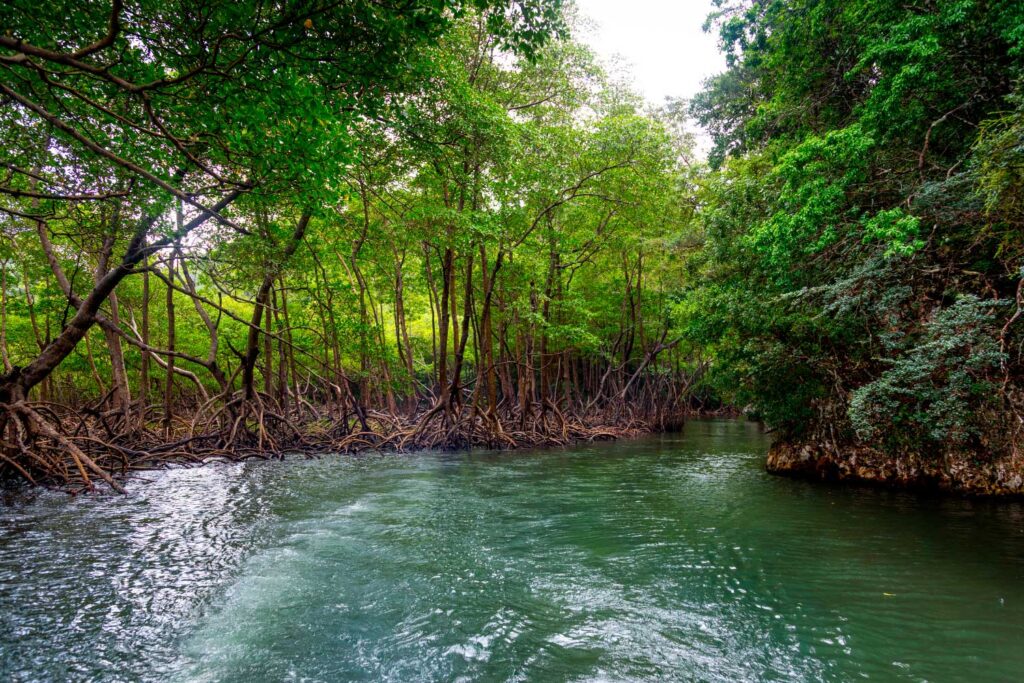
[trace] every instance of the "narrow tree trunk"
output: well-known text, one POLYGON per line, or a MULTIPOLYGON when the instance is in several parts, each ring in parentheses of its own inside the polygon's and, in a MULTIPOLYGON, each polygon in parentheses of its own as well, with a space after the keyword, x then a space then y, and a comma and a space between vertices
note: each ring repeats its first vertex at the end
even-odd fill
POLYGON ((0 354, 2 354, 2 360, 5 373, 10 373, 12 369, 8 348, 7 339, 7 267, 8 263, 7 259, 3 259, 0 263, 0 354))
POLYGON ((451 398, 455 407, 461 407, 462 402, 461 389, 461 377, 473 308, 473 260, 471 250, 466 260, 462 326, 461 331, 461 337, 456 337, 457 347, 454 362, 452 382, 451 398))
POLYGON ((434 385, 439 387, 441 383, 439 354, 438 349, 439 341, 438 320, 444 316, 440 314, 439 299, 431 266, 430 251, 429 246, 424 242, 424 266, 427 283, 431 317, 432 368, 433 372, 434 385))
MULTIPOLYGON (((108 328, 102 328, 111 363, 111 375, 114 391, 112 398, 113 408, 127 418, 131 408, 131 400, 122 344, 120 336, 108 328)), ((111 315, 111 320, 116 326, 120 323, 118 300, 115 293, 111 293, 109 300, 111 315)))
MULTIPOLYGON (((288 415, 287 367, 287 361, 286 346, 283 342, 285 333, 282 328, 281 315, 278 303, 276 287, 272 294, 272 307, 275 327, 277 334, 278 361, 277 366, 277 397, 283 414, 288 415)), ((279 279, 279 286, 283 285, 279 279)), ((283 290, 281 294, 283 300, 283 290)))
POLYGON ((486 247, 482 242, 479 248, 480 252, 482 285, 485 293, 481 314, 480 326, 481 330, 480 340, 481 358, 477 358, 481 369, 480 374, 484 381, 484 388, 486 399, 486 411, 489 418, 494 419, 497 407, 497 377, 494 363, 492 319, 491 312, 491 301, 494 285, 493 280, 489 277, 486 247))
POLYGON ((86 350, 86 356, 94 382, 96 383, 99 396, 105 396, 107 392, 106 387, 98 370, 95 363, 95 359, 92 351, 89 337, 87 334, 84 339, 86 350))
POLYGON ((397 261, 396 268, 395 293, 396 297, 395 310, 396 332, 396 342, 407 373, 407 379, 409 386, 409 391, 406 409, 411 414, 415 410, 416 402, 416 390, 414 368, 413 350, 408 331, 405 313, 404 294, 404 278, 402 270, 404 263, 404 253, 402 259, 397 261))
POLYGON ((274 281, 279 275, 279 270, 296 251, 303 238, 311 216, 310 212, 306 211, 302 214, 290 239, 279 259, 277 260, 275 269, 268 268, 256 295, 254 307, 248 330, 246 350, 242 360, 242 380, 244 396, 247 401, 255 398, 254 371, 259 352, 259 345, 263 316, 268 307, 269 295, 274 281))
POLYGON ((448 327, 450 318, 449 303, 452 283, 453 253, 452 248, 445 248, 442 264, 442 289, 440 305, 440 312, 438 362, 438 379, 440 386, 439 404, 447 407, 449 399, 449 388, 447 358, 448 327))
MULTIPOLYGON (((167 350, 172 352, 176 350, 175 307, 173 285, 175 278, 175 254, 172 249, 168 259, 167 272, 168 285, 166 295, 167 337, 167 350)), ((173 416, 173 395, 175 363, 176 359, 174 355, 167 356, 164 390, 164 416, 163 423, 165 435, 169 437, 171 432, 173 416)), ((180 202, 177 212, 180 221, 181 211, 180 202)))
MULTIPOLYGON (((140 427, 144 427, 146 419, 146 413, 150 389, 150 353, 146 348, 141 351, 139 394, 138 400, 139 406, 138 418, 140 427)), ((141 335, 143 343, 147 348, 150 344, 150 281, 148 269, 148 257, 143 260, 142 311, 141 335)))
MULTIPOLYGON (((271 310, 268 309, 264 317, 265 321, 264 348, 264 393, 269 396, 273 394, 273 358, 272 319, 271 310)), ((273 283, 271 283, 269 295, 273 298, 273 283)))
MULTIPOLYGON (((291 386, 297 398, 299 394, 299 381, 294 352, 294 342, 290 322, 286 288, 285 288, 283 278, 280 283, 281 303, 281 311, 283 316, 284 326, 284 334, 287 341, 286 352, 288 363, 288 367, 291 377, 291 386)), ((284 392, 287 394, 287 385, 284 392)))

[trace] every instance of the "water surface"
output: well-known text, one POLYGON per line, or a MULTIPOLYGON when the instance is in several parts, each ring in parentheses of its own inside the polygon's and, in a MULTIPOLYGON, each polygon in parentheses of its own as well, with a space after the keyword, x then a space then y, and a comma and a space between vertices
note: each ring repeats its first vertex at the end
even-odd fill
POLYGON ((1018 503, 997 503, 813 484, 769 476, 761 470, 768 439, 751 423, 693 421, 682 435, 558 450, 508 453, 386 455, 213 466, 148 474, 126 497, 72 500, 53 493, 0 508, 0 680, 289 681, 845 681, 850 680, 1013 681, 1024 671, 1024 507, 1018 503))

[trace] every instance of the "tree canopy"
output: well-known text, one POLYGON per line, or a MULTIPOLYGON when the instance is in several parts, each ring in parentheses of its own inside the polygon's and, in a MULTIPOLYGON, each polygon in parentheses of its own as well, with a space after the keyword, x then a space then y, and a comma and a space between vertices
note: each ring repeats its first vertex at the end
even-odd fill
POLYGON ((94 3, 55 5, 42 17, 29 2, 5 5, 0 53, 5 176, 0 184, 2 255, 3 428, 10 436, 6 474, 34 479, 82 481, 151 460, 375 447, 511 445, 611 436, 651 420, 672 422, 688 398, 680 379, 702 362, 672 334, 671 304, 683 259, 677 235, 693 213, 684 193, 686 145, 668 111, 649 111, 639 98, 608 79, 589 51, 570 36, 574 13, 553 0, 437 2, 232 3, 94 3))
POLYGON ((1021 77, 1024 66, 1024 7, 1019 2, 992 0, 906 3, 883 0, 761 0, 719 4, 711 23, 718 28, 729 66, 693 103, 692 112, 713 133, 712 167, 702 187, 701 256, 693 261, 684 315, 690 338, 716 347, 722 385, 739 385, 736 401, 751 404, 790 438, 870 444, 896 452, 942 452, 944 448, 966 446, 995 455, 1019 448, 1021 423, 1021 285, 1024 233, 1020 210, 1021 77))
POLYGON ((3 476, 77 485, 146 463, 306 451, 556 443, 677 427, 684 414, 742 408, 778 429, 782 441, 901 454, 965 452, 997 456, 1019 453, 1024 416, 1022 345, 1024 66, 1024 8, 1008 0, 899 3, 888 0, 717 0, 707 28, 718 31, 728 66, 692 101, 652 106, 615 79, 576 37, 577 9, 558 0, 352 0, 344 2, 112 2, 34 4, 15 0, 0 8, 0 175, 0 423, 3 476), (694 161, 688 114, 712 137, 707 164, 694 161))

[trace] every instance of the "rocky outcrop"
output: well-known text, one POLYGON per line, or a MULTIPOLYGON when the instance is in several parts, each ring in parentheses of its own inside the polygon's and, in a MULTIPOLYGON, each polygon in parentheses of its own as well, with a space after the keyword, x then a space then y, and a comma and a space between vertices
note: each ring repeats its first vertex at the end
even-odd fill
POLYGON ((771 473, 822 480, 861 482, 899 488, 926 488, 970 495, 999 496, 1024 496, 1024 457, 997 457, 962 451, 942 453, 891 455, 863 445, 851 445, 840 449, 820 444, 797 444, 781 441, 773 444, 768 453, 766 468, 771 473))

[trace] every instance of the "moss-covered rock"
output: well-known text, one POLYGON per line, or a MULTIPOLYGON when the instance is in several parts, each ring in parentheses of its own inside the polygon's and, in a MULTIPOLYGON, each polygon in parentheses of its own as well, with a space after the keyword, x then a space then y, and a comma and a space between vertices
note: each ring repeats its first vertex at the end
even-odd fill
POLYGON ((1000 496, 1024 496, 1024 455, 1019 452, 1003 457, 995 457, 962 450, 942 453, 915 453, 892 455, 864 445, 841 446, 813 443, 789 443, 780 440, 771 446, 767 457, 766 468, 771 473, 819 480, 848 481, 882 485, 897 488, 925 488, 969 495, 1000 496))

